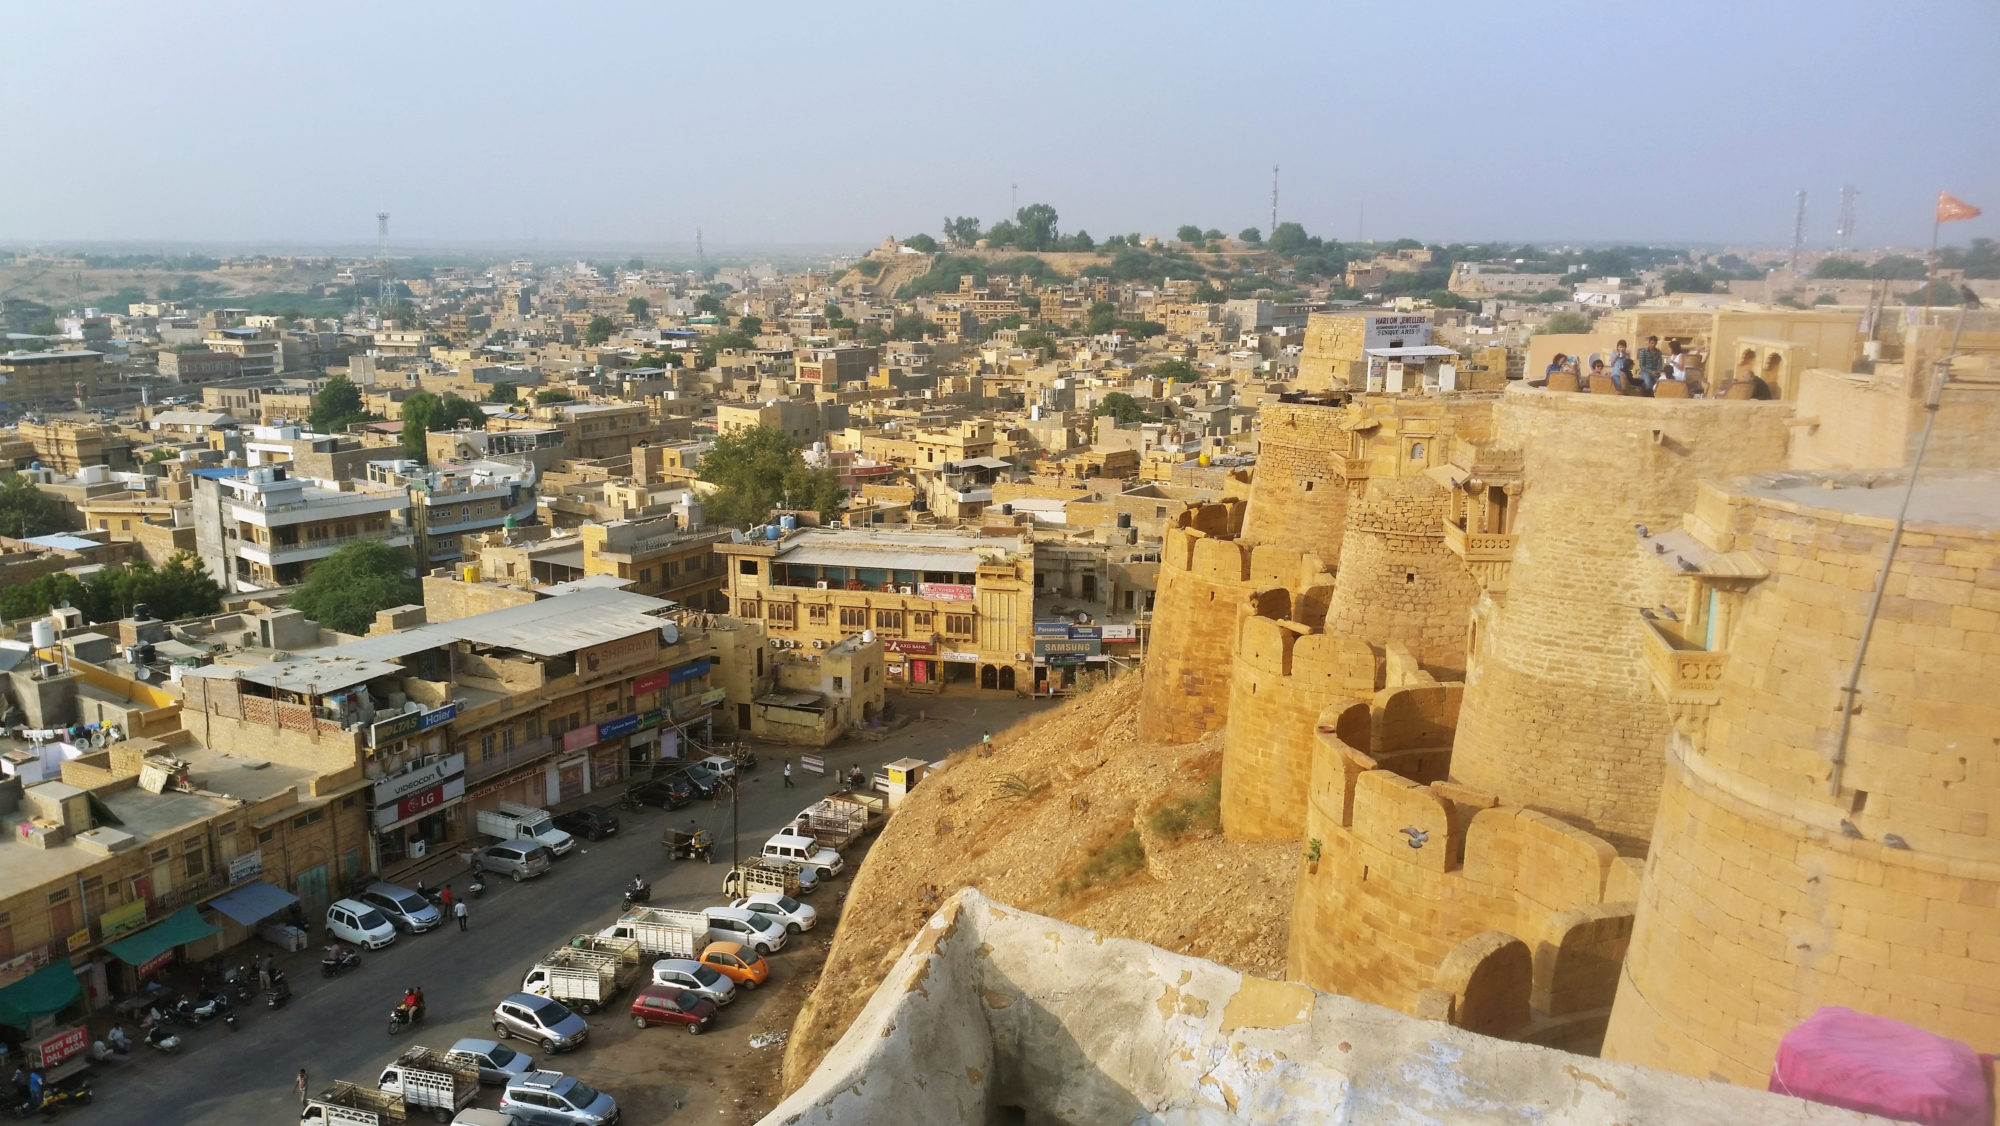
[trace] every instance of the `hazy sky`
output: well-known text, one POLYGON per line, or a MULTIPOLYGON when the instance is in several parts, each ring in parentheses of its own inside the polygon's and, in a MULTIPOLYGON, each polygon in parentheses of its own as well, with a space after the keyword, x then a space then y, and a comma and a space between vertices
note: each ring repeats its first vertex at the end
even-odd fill
POLYGON ((1179 224, 1268 227, 1271 165, 1283 165, 1279 214, 1320 235, 1354 239, 1363 207, 1370 238, 1790 241, 1795 190, 1809 190, 1808 242, 1830 243, 1841 183, 1860 187, 1858 241, 1927 243, 1933 196, 1942 188, 1985 208, 1985 217, 1946 228, 1947 241, 2000 233, 2000 11, 1994 0, 1750 0, 1622 2, 997 4, 713 3, 98 3, 11 3, 0 80, 0 241, 76 239, 372 243, 377 206, 388 209, 399 246, 658 245, 689 241, 699 226, 710 244, 859 242, 937 229, 944 214, 1001 218, 1016 182, 1020 201, 1053 203, 1064 231, 1170 233, 1179 224))

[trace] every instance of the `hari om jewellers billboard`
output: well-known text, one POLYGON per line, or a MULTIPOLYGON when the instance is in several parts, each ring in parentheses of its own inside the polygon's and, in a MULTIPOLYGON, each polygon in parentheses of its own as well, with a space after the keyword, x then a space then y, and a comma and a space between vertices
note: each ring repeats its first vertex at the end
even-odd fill
POLYGON ((1366 318, 1363 347, 1367 349, 1377 349, 1395 347, 1416 347, 1428 345, 1431 341, 1431 323, 1428 316, 1419 314, 1370 316, 1366 318))

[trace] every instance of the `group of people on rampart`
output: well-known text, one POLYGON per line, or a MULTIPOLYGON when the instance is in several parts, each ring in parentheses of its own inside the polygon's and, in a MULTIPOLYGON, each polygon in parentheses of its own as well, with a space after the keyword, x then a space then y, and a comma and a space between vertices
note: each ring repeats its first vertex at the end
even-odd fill
POLYGON ((1772 354, 1759 372, 1755 349, 1746 348, 1732 374, 1712 384, 1706 375, 1707 359, 1704 351, 1685 349, 1679 340, 1669 339, 1663 352, 1658 336, 1648 336, 1646 346, 1633 353, 1625 339, 1618 340, 1610 357, 1594 353, 1587 359, 1558 352, 1545 371, 1541 385, 1557 390, 1572 390, 1637 396, 1767 400, 1775 398, 1773 383, 1783 358, 1772 354), (1663 392, 1663 385, 1678 385, 1663 392))

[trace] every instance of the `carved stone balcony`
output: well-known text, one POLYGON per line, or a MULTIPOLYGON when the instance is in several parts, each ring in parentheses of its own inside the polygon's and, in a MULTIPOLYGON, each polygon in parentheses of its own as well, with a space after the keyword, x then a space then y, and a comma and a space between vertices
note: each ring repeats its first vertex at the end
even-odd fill
POLYGON ((1444 543, 1447 549, 1461 558, 1485 591, 1497 593, 1505 591, 1518 538, 1517 534, 1471 532, 1447 519, 1443 523, 1444 543))
POLYGON ((1702 649, 1681 636, 1671 623, 1643 616, 1642 642, 1644 662, 1656 691, 1673 711, 1677 724, 1698 727, 1704 724, 1709 710, 1720 701, 1727 652, 1702 649))
POLYGON ((1350 482, 1364 481, 1370 477, 1368 456, 1364 455, 1348 455, 1337 453, 1330 453, 1329 460, 1332 468, 1337 475, 1350 482))

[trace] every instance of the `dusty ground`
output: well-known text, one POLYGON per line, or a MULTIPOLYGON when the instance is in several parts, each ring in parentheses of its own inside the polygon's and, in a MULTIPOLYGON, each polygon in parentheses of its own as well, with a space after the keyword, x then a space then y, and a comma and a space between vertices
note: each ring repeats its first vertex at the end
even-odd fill
POLYGON ((785 1089, 794 1088, 836 1042, 937 903, 961 887, 976 886, 992 898, 1110 934, 1130 937, 1272 978, 1281 974, 1298 846, 1289 843, 1237 844, 1226 842, 1197 809, 1220 767, 1220 735, 1180 747, 1148 744, 1134 732, 1140 678, 1131 675, 996 734, 990 747, 960 750, 945 771, 925 781, 885 828, 849 892, 846 911, 820 980, 793 1027, 785 1058, 785 1089), (1092 881, 1086 874, 1124 835, 1136 828, 1146 851, 1143 867, 1092 881), (1189 828, 1175 838, 1155 832, 1153 813, 1163 804, 1194 804, 1189 828))

